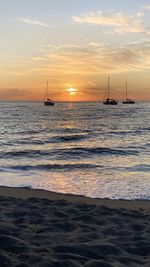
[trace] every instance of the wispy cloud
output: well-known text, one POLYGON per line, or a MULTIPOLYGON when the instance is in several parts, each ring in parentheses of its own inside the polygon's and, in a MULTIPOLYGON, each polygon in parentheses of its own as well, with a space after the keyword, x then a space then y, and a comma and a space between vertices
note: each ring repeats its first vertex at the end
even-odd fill
POLYGON ((44 57, 33 57, 32 60, 35 61, 47 61, 48 59, 44 57))
POLYGON ((87 81, 87 84, 95 88, 96 86, 96 84, 95 83, 91 81, 87 81))
POLYGON ((126 15, 120 12, 113 14, 114 13, 109 13, 105 14, 101 11, 97 11, 95 12, 90 12, 86 14, 80 16, 76 16, 72 17, 73 21, 77 23, 86 24, 92 24, 104 26, 109 26, 114 28, 115 26, 115 31, 119 33, 126 33, 130 32, 137 33, 149 34, 148 30, 147 32, 146 30, 143 21, 142 22, 143 13, 140 12, 133 15, 126 15))
MULTIPOLYGON (((5 74, 2 67, 0 73, 2 77, 11 77, 10 86, 20 86, 20 80, 24 87, 25 88, 31 88, 33 80, 37 82, 36 87, 44 81, 48 79, 51 81, 50 85, 52 93, 56 96, 56 92, 58 92, 58 87, 61 93, 66 86, 78 88, 79 86, 81 94, 86 95, 89 93, 90 97, 99 94, 100 90, 104 91, 103 85, 99 85, 100 75, 116 74, 119 75, 127 75, 127 73, 142 72, 149 70, 150 54, 150 41, 146 41, 127 44, 121 46, 117 45, 108 45, 104 43, 93 42, 82 44, 63 44, 57 45, 55 44, 47 45, 46 49, 39 58, 34 57, 28 58, 26 62, 24 58, 17 59, 14 67, 14 60, 5 67, 5 74)), ((65 93, 62 93, 61 97, 65 99, 65 93)), ((39 90, 43 95, 42 86, 39 90)), ((22 98, 29 97, 27 96, 19 96, 22 98)), ((2 98, 6 97, 3 94, 2 98)))
POLYGON ((55 89, 55 83, 63 86, 63 82, 64 83, 69 80, 72 83, 79 80, 83 81, 86 80, 90 88, 93 88, 97 86, 93 80, 101 74, 107 75, 109 73, 120 73, 142 71, 149 69, 150 55, 150 42, 148 41, 129 43, 131 44, 125 44, 121 46, 117 45, 108 45, 104 43, 97 42, 91 42, 84 44, 67 44, 61 45, 52 44, 47 46, 45 51, 38 57, 32 57, 25 60, 24 58, 16 58, 14 67, 14 60, 10 63, 5 66, 5 74, 2 67, 0 72, 3 76, 7 77, 11 75, 15 78, 24 76, 26 78, 31 79, 31 77, 35 77, 45 79, 48 77, 51 79, 51 85, 52 83, 55 89))
MULTIPOLYGON (((127 44, 123 46, 113 46, 100 43, 91 43, 84 45, 57 45, 50 45, 48 53, 44 55, 47 59, 47 64, 43 63, 43 67, 40 62, 40 72, 44 73, 49 72, 51 73, 52 77, 56 77, 58 74, 62 77, 68 77, 68 75, 75 76, 87 76, 87 80, 89 81, 89 77, 95 75, 110 73, 131 72, 140 70, 149 69, 150 55, 150 42, 146 42, 136 43, 127 44)), ((38 65, 31 69, 34 71, 38 70, 38 65)), ((92 83, 91 86, 95 86, 92 83)))
POLYGON ((0 97, 3 99, 9 99, 7 98, 14 99, 21 99, 29 97, 31 94, 30 90, 25 89, 21 88, 20 89, 18 88, 9 88, 11 89, 4 88, 6 89, 1 89, 0 92, 0 97))
POLYGON ((150 10, 150 5, 146 5, 142 6, 142 9, 149 10, 150 10))
POLYGON ((44 23, 40 21, 27 18, 20 18, 17 20, 23 23, 32 25, 45 27, 48 28, 52 28, 52 26, 48 24, 44 23))

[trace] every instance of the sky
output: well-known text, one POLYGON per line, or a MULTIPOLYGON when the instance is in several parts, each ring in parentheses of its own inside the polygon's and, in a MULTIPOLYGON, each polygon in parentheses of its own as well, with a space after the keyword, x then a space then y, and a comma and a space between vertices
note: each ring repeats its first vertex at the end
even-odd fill
POLYGON ((110 78, 110 91, 111 97, 121 100, 124 96, 126 80, 128 83, 128 92, 131 98, 138 100, 150 100, 150 0, 127 0, 125 1, 117 0, 14 0, 0 0, 0 34, 1 38, 0 45, 0 100, 35 100, 42 101, 47 80, 49 85, 49 97, 56 101, 102 101, 106 92, 108 75, 110 78))

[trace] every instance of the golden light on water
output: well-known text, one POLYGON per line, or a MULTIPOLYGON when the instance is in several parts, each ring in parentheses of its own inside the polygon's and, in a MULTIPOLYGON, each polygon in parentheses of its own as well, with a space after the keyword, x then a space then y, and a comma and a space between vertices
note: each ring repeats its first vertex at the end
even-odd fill
POLYGON ((74 88, 71 87, 71 88, 66 89, 66 91, 70 94, 68 95, 72 95, 72 96, 77 94, 78 89, 74 88))

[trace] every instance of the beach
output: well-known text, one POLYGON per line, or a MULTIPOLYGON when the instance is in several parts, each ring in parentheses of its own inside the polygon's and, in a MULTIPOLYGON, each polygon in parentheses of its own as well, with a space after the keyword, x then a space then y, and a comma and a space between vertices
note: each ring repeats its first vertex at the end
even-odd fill
POLYGON ((79 266, 94 267, 109 267, 113 266, 117 267, 126 266, 150 266, 150 228, 149 224, 150 218, 150 202, 142 200, 120 200, 100 199, 55 193, 42 190, 36 190, 25 188, 18 188, 0 187, 0 206, 1 210, 0 217, 0 267, 4 266, 27 267, 31 266, 42 267, 54 266, 75 267, 79 266))

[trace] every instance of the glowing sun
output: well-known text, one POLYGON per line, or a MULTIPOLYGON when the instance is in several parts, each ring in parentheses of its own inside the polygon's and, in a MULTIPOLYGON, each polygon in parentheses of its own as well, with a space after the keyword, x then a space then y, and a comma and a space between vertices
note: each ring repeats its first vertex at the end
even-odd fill
POLYGON ((74 88, 70 88, 66 89, 67 93, 68 91, 70 95, 75 95, 77 93, 78 89, 74 88))

